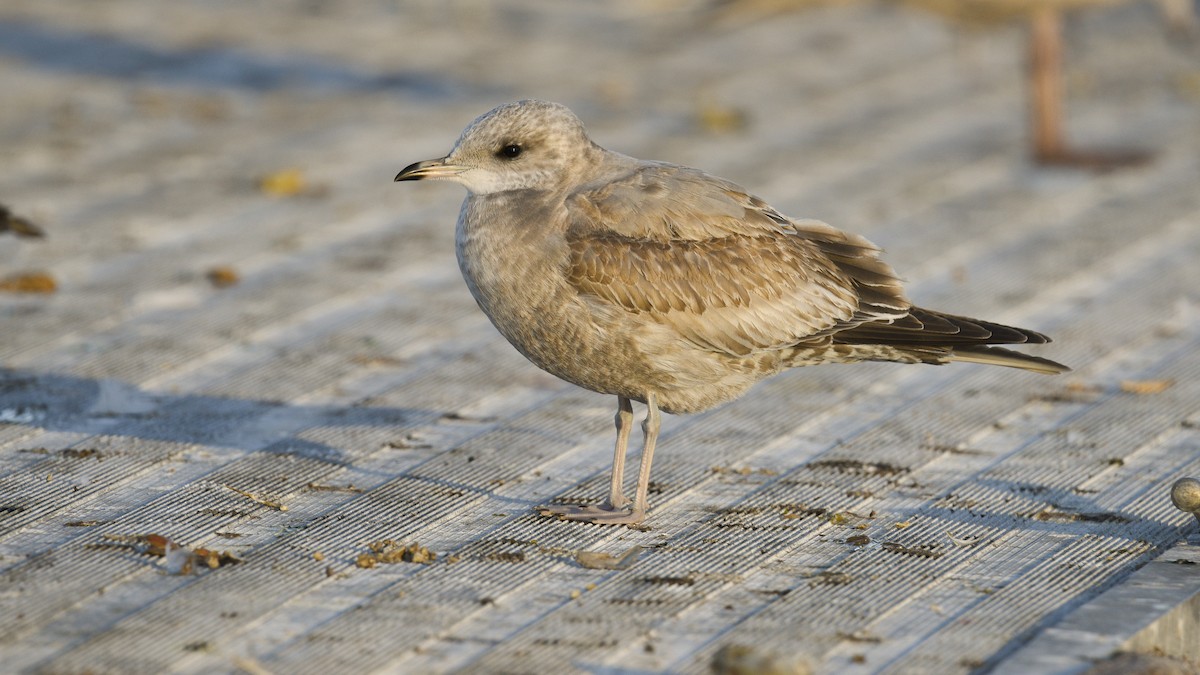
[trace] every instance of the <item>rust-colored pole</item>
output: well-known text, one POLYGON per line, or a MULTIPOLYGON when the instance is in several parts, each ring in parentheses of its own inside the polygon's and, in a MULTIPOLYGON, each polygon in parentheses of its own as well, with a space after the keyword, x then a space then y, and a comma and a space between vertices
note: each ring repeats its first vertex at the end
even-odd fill
POLYGON ((1040 161, 1052 160, 1065 155, 1065 142, 1063 128, 1062 37, 1060 13, 1055 9, 1044 7, 1033 12, 1030 29, 1030 83, 1032 106, 1032 124, 1035 158, 1040 161))

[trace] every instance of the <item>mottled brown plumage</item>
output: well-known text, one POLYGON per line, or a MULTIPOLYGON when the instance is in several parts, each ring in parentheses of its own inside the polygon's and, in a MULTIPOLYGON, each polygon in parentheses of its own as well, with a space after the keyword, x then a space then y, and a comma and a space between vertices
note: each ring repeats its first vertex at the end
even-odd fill
POLYGON ((863 238, 818 221, 790 219, 734 184, 687 167, 635 159, 595 146, 576 117, 562 105, 523 100, 497 108, 472 122, 446 158, 415 163, 401 171, 396 180, 444 178, 460 182, 470 191, 458 221, 457 248, 460 266, 473 296, 501 333, 534 364, 581 387, 618 396, 617 437, 610 495, 605 505, 546 509, 565 518, 611 523, 639 522, 644 516, 651 461, 659 424, 658 410, 682 413, 700 411, 737 397, 759 380, 791 367, 872 360, 938 364, 965 360, 1056 374, 1067 369, 1059 364, 992 345, 1048 342, 1040 333, 913 307, 893 270, 879 258, 879 249, 863 238), (634 400, 646 403, 645 440, 636 496, 631 506, 622 491, 623 465, 634 400))

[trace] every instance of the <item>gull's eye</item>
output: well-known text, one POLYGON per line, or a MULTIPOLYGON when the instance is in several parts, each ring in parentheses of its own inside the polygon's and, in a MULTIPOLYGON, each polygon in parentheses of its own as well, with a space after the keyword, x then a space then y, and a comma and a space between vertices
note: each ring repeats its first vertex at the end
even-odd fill
POLYGON ((516 144, 508 144, 501 148, 497 155, 504 158, 511 159, 517 158, 522 152, 521 146, 516 144))

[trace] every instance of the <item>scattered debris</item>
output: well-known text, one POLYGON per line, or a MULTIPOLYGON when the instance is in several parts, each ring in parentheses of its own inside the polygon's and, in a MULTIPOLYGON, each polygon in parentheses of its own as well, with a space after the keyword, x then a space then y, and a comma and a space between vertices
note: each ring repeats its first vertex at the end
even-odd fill
POLYGON ((61 457, 71 459, 93 459, 100 460, 104 458, 104 453, 100 450, 93 448, 66 448, 57 452, 61 457))
POLYGON ((288 510, 287 506, 279 502, 265 498, 250 492, 233 487, 227 484, 223 484, 222 486, 256 503, 273 508, 284 513, 288 510))
POLYGON ((871 520, 876 518, 876 513, 873 511, 869 514, 865 516, 849 511, 839 511, 827 515, 828 522, 833 525, 848 525, 865 520, 871 520))
POLYGON ((844 585, 852 582, 854 578, 851 574, 841 571, 825 570, 814 575, 810 578, 809 585, 811 587, 822 585, 844 585))
POLYGON ((869 545, 873 541, 867 534, 861 534, 859 535, 855 535, 845 538, 845 543, 858 547, 869 545))
POLYGON ((357 365, 370 366, 374 366, 397 367, 402 366, 406 363, 405 359, 385 355, 371 354, 357 354, 351 357, 351 361, 357 365))
POLYGON ((1056 505, 1050 505, 1030 516, 1033 520, 1060 522, 1087 522, 1110 523, 1125 523, 1132 522, 1130 518, 1117 513, 1107 512, 1075 512, 1063 510, 1056 505))
POLYGON ((690 576, 650 576, 642 577, 640 581, 651 584, 673 586, 693 586, 696 582, 696 578, 690 576))
POLYGON ((877 644, 883 642, 883 638, 863 630, 859 630, 852 632, 838 631, 837 638, 851 642, 877 644))
POLYGON ((299 169, 290 168, 274 172, 262 177, 259 182, 259 188, 265 194, 276 197, 294 196, 303 193, 308 186, 303 172, 299 169))
POLYGON ((1122 392, 1140 395, 1158 394, 1172 387, 1175 382, 1173 379, 1157 379, 1153 380, 1123 380, 1120 384, 1120 388, 1122 392))
POLYGON ((57 282, 49 273, 38 271, 13 274, 0 279, 0 291, 34 294, 51 294, 58 290, 57 282))
POLYGON ((754 475, 758 475, 771 476, 778 475, 778 472, 772 469, 764 468, 755 469, 748 467, 735 468, 729 467, 714 466, 710 468, 711 473, 721 475, 739 475, 743 476, 754 475))
POLYGON ((883 549, 890 552, 909 556, 933 559, 942 557, 945 553, 934 550, 934 545, 926 545, 918 547, 910 547, 894 542, 882 542, 883 549))
POLYGON ((974 546, 980 542, 981 538, 977 535, 973 535, 965 537, 957 537, 949 532, 944 533, 950 541, 957 546, 962 547, 969 547, 974 546))
POLYGON ((704 132, 715 134, 723 134, 742 131, 749 127, 749 117, 743 109, 709 102, 705 102, 700 104, 696 114, 696 124, 704 132))
POLYGON ((497 419, 493 416, 472 416, 468 414, 457 411, 450 411, 440 415, 440 420, 447 421, 455 421, 468 422, 485 423, 492 422, 497 419))
POLYGON ((965 443, 951 444, 926 443, 921 445, 922 449, 934 452, 955 455, 967 455, 972 456, 985 454, 983 451, 970 448, 965 443))
POLYGON ((417 435, 411 433, 406 435, 401 439, 392 440, 384 443, 384 447, 391 449, 427 449, 432 448, 432 445, 421 441, 417 435))
POLYGON ((727 644, 715 652, 709 666, 713 675, 811 675, 812 668, 804 657, 796 655, 786 656, 758 646, 735 644, 727 644))
POLYGON ((1038 395, 1033 396, 1032 400, 1054 403, 1087 403, 1094 402, 1103 392, 1103 387, 1093 384, 1089 384, 1077 381, 1067 383, 1062 389, 1038 395))
POLYGON ((503 551, 487 554, 484 559, 508 563, 520 563, 526 560, 525 552, 519 551, 511 552, 509 551, 503 551))
POLYGON ((436 553, 416 542, 407 545, 403 545, 391 539, 385 539, 367 544, 371 552, 358 555, 355 562, 358 567, 366 569, 374 567, 378 564, 392 564, 402 562, 425 564, 430 564, 438 558, 436 553))
POLYGON ((350 484, 343 486, 320 484, 313 482, 309 482, 306 486, 308 490, 318 491, 337 492, 362 493, 363 489, 350 484))
POLYGON ((829 469, 841 473, 846 473, 858 475, 881 475, 888 476, 908 473, 911 469, 883 462, 869 462, 851 459, 827 459, 808 463, 807 467, 811 469, 829 469))
POLYGON ((220 289, 234 286, 240 282, 240 276, 236 270, 231 266, 227 265, 217 265, 209 269, 206 273, 206 277, 213 287, 220 289))
POLYGON ((576 562, 583 567, 589 569, 622 570, 630 568, 640 555, 643 547, 633 546, 618 557, 608 553, 598 552, 578 551, 575 556, 576 562))
POLYGON ((44 231, 39 227, 27 219, 12 213, 10 209, 0 203, 0 234, 7 232, 11 232, 18 237, 29 238, 41 238, 45 236, 44 231))
POLYGON ((227 551, 218 551, 200 547, 189 549, 160 534, 137 535, 104 535, 104 539, 113 543, 107 546, 132 549, 138 553, 165 558, 165 563, 168 573, 176 575, 188 575, 201 568, 215 569, 224 565, 237 564, 245 561, 227 551))

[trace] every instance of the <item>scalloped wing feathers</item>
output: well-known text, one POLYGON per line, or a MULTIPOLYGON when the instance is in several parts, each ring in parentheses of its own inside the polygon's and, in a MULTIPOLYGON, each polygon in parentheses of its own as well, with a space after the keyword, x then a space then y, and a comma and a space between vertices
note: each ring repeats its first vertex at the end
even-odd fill
POLYGON ((566 237, 570 250, 568 281, 581 292, 635 313, 645 313, 673 328, 697 346, 738 356, 788 347, 868 322, 895 320, 907 316, 910 306, 892 269, 878 258, 879 250, 863 237, 847 234, 821 222, 791 220, 734 184, 693 169, 658 163, 646 163, 624 177, 580 189, 566 199, 569 221, 566 237))

